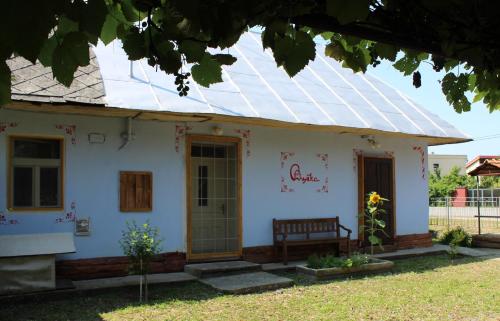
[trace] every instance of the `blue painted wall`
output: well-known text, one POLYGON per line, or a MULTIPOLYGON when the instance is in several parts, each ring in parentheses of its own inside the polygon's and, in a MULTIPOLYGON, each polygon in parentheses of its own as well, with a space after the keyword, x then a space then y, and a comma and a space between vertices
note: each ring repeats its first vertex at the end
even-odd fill
MULTIPOLYGON (((184 149, 184 138, 179 139, 180 151, 176 151, 176 125, 191 126, 190 133, 211 134, 214 123, 178 123, 135 120, 132 125, 136 138, 122 150, 117 150, 122 143, 120 135, 126 128, 126 121, 120 118, 46 114, 5 110, 0 110, 0 122, 15 122, 18 126, 6 128, 0 135, 0 211, 8 221, 0 226, 0 234, 74 232, 74 222, 57 223, 58 218, 64 218, 74 201, 77 216, 91 218, 91 236, 75 236, 77 253, 61 255, 60 259, 84 258, 123 255, 118 242, 127 220, 135 220, 139 223, 149 219, 152 224, 160 228, 164 252, 186 251, 186 223, 184 149), (65 137, 65 212, 12 212, 7 209, 7 137, 15 134, 65 137), (149 213, 123 213, 119 211, 119 174, 120 170, 153 171, 153 211, 149 213), (101 133, 107 135, 105 144, 89 144, 88 133, 101 133), (72 136, 57 128, 59 124, 76 126, 75 144, 72 144, 72 136), (14 219, 19 224, 7 224, 14 219)), ((272 244, 271 220, 275 217, 292 218, 340 216, 342 223, 357 232, 357 174, 353 165, 353 149, 361 149, 367 154, 381 155, 386 151, 393 152, 396 160, 396 231, 398 235, 428 232, 427 180, 421 178, 421 156, 411 147, 421 146, 426 150, 426 143, 413 139, 376 136, 382 147, 375 151, 358 135, 303 131, 239 125, 217 124, 229 136, 242 136, 234 130, 243 129, 252 131, 248 147, 243 141, 243 247, 272 244), (316 153, 325 153, 329 155, 327 175, 329 179, 329 193, 319 193, 313 189, 299 188, 294 193, 282 193, 280 178, 283 171, 280 166, 280 155, 282 151, 295 152, 300 160, 314 171, 319 171, 316 153)))

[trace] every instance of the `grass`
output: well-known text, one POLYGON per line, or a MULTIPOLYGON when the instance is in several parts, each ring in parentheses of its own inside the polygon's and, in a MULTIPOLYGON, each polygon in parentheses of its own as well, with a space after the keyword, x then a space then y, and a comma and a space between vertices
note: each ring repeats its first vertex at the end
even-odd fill
POLYGON ((125 288, 66 295, 62 297, 24 302, 0 302, 0 320, 7 320, 171 320, 449 320, 500 320, 500 259, 481 260, 472 258, 457 259, 452 263, 447 255, 397 260, 394 272, 383 275, 345 280, 312 283, 293 274, 287 274, 295 279, 296 286, 287 289, 248 295, 223 295, 197 282, 173 285, 151 286, 150 303, 141 305, 137 301, 137 288, 125 288))

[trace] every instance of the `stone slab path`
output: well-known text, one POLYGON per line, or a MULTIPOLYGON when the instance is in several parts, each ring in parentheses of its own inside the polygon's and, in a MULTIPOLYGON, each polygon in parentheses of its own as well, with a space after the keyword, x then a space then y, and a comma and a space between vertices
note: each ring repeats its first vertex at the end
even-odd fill
POLYGON ((259 271, 261 272, 254 272, 232 275, 200 279, 199 281, 203 283, 211 286, 217 290, 224 293, 237 294, 242 294, 262 291, 269 290, 273 290, 281 288, 288 287, 293 285, 293 280, 265 272, 259 271))

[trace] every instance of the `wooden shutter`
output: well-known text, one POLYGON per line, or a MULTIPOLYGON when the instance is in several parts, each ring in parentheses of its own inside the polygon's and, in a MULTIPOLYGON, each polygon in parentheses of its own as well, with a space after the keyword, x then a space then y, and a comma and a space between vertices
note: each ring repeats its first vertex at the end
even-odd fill
POLYGON ((152 172, 138 172, 122 171, 120 174, 120 211, 125 212, 146 212, 152 210, 152 172))

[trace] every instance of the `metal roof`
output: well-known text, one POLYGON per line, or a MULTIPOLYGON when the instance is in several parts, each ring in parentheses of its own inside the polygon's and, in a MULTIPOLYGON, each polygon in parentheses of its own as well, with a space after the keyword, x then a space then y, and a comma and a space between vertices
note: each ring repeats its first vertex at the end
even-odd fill
POLYGON ((49 102, 71 101, 105 105, 110 107, 151 112, 230 116, 316 126, 323 126, 372 130, 393 133, 437 138, 439 143, 469 141, 468 136, 379 79, 368 74, 354 73, 349 69, 344 68, 336 61, 324 55, 322 48, 318 45, 316 59, 291 79, 282 68, 277 68, 271 50, 263 50, 260 34, 248 32, 228 51, 238 59, 232 66, 223 66, 222 82, 205 88, 190 80, 190 90, 187 97, 179 97, 174 84, 174 77, 149 66, 145 60, 130 62, 119 41, 115 41, 105 47, 101 42, 93 49, 96 59, 92 59, 91 65, 79 69, 73 85, 68 89, 54 81, 49 69, 38 64, 30 67, 21 64, 14 69, 13 100, 36 100, 43 99, 49 102), (20 73, 26 68, 38 68, 31 78, 20 73))

